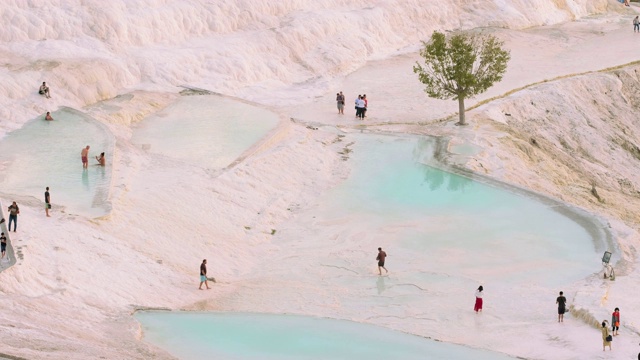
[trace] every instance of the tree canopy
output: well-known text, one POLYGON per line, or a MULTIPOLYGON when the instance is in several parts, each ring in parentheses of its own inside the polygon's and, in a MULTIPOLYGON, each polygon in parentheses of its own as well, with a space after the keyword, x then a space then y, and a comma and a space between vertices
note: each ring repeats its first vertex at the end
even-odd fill
POLYGON ((413 69, 414 73, 418 74, 419 79, 425 86, 425 92, 431 97, 444 100, 449 99, 458 100, 459 106, 459 124, 465 125, 464 100, 484 92, 495 83, 501 81, 506 70, 510 55, 509 51, 502 48, 504 43, 493 36, 470 33, 456 33, 448 37, 444 34, 436 31, 432 35, 429 42, 422 42, 424 48, 419 52, 425 64, 417 62, 413 69))

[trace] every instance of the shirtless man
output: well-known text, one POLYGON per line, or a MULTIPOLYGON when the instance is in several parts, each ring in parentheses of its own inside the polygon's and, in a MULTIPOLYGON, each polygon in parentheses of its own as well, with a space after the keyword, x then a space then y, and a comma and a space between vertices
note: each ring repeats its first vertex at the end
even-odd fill
POLYGON ((48 85, 47 87, 46 82, 43 82, 39 89, 39 94, 43 95, 47 98, 48 98, 52 97, 50 95, 48 85))
POLYGON ((49 121, 53 121, 54 120, 50 114, 50 112, 47 112, 45 118, 45 120, 49 121))
POLYGON ((381 269, 384 269, 387 274, 388 272, 388 271, 384 266, 387 255, 385 251, 383 251, 379 246, 378 251, 379 251, 377 256, 376 260, 378 260, 378 265, 379 275, 381 275, 381 269))
POLYGON ((88 168, 88 155, 90 147, 91 146, 87 145, 86 148, 82 149, 81 153, 82 165, 83 163, 83 168, 88 168))

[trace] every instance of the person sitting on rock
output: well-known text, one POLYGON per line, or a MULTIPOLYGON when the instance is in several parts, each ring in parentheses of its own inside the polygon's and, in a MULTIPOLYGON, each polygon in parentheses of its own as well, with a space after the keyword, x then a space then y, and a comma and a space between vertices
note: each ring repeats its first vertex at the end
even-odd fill
POLYGON ((50 98, 50 95, 48 85, 47 87, 46 82, 43 82, 39 89, 39 94, 43 95, 47 98, 50 98))

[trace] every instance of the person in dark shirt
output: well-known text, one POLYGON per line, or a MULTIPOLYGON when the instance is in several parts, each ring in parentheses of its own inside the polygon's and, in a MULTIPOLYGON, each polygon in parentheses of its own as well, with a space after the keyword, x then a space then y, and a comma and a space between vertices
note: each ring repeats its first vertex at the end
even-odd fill
POLYGON ((379 275, 381 275, 381 269, 385 269, 385 272, 388 273, 388 270, 384 267, 385 261, 385 260, 387 256, 386 252, 384 252, 379 246, 378 251, 379 251, 377 256, 376 260, 378 260, 378 265, 379 275))
POLYGON ((1 258, 4 258, 6 254, 7 239, 3 232, 1 233, 0 234, 0 242, 1 258))
POLYGON ((200 266, 200 281, 199 290, 202 290, 202 288, 203 282, 208 290, 209 289, 210 289, 208 285, 207 278, 207 270, 206 265, 207 261, 205 258, 200 266))
POLYGON ((565 307, 566 303, 566 299, 563 295, 563 291, 560 291, 556 302, 558 305, 558 322, 563 322, 563 316, 566 310, 565 307))
POLYGON ((49 213, 49 209, 51 208, 50 200, 49 187, 46 187, 46 190, 44 194, 45 198, 45 208, 46 216, 49 217, 50 217, 49 213))
POLYGON ((20 213, 19 208, 16 202, 14 200, 12 204, 8 207, 9 215, 8 231, 11 231, 11 225, 13 222, 14 228, 14 232, 16 232, 17 224, 17 217, 20 213))

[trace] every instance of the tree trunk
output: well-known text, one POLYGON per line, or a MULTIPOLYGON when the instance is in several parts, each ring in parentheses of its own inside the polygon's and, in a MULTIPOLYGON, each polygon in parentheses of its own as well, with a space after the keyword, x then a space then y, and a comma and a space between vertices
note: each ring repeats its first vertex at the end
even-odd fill
POLYGON ((459 109, 459 122, 456 124, 461 125, 466 125, 465 118, 465 114, 464 97, 460 96, 458 97, 459 109))

